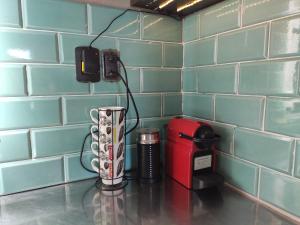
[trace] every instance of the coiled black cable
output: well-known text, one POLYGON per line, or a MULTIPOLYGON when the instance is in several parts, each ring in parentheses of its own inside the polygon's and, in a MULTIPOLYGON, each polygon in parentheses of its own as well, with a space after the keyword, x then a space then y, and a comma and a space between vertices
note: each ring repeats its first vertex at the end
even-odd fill
MULTIPOLYGON (((127 114, 129 110, 130 100, 130 98, 131 99, 136 115, 136 122, 134 126, 129 130, 125 132, 125 136, 126 136, 136 129, 138 125, 140 120, 139 115, 138 109, 135 102, 133 95, 129 87, 128 80, 128 76, 126 68, 124 64, 120 58, 117 58, 118 61, 121 65, 123 69, 125 76, 125 80, 121 74, 119 74, 119 75, 126 89, 126 97, 127 95, 126 102, 127 100, 126 107, 126 114, 127 114)), ((81 148, 80 157, 80 163, 83 168, 87 171, 93 173, 98 173, 95 171, 91 170, 84 165, 83 158, 84 149, 86 141, 91 134, 92 133, 88 133, 85 137, 81 148)), ((133 180, 137 179, 135 177, 125 176, 125 179, 129 180, 133 180)))
MULTIPOLYGON (((128 131, 126 131, 125 135, 127 135, 133 131, 138 125, 140 120, 139 115, 139 113, 133 96, 131 91, 129 87, 128 81, 126 82, 120 73, 119 75, 122 81, 126 88, 127 96, 127 105, 128 109, 127 112, 129 109, 129 102, 128 93, 130 97, 136 114, 136 122, 134 126, 128 131)), ((124 64, 120 58, 118 58, 118 61, 121 65, 124 71, 126 79, 128 77, 127 74, 126 68, 124 64)))

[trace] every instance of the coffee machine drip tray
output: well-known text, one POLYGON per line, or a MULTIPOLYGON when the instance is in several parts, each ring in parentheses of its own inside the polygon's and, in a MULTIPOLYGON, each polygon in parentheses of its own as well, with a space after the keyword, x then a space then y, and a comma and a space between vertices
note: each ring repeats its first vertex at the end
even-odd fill
POLYGON ((224 182, 224 178, 220 175, 216 173, 209 171, 199 174, 195 174, 193 175, 192 184, 192 189, 194 190, 198 190, 212 187, 217 186, 222 186, 222 185, 224 182))

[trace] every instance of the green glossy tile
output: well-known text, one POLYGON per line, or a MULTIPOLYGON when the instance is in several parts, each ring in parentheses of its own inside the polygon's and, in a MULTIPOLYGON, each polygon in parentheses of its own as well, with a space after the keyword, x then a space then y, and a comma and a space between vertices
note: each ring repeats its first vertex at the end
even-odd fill
MULTIPOLYGON (((64 166, 65 182, 71 182, 86 179, 92 178, 97 176, 97 174, 86 171, 81 165, 80 162, 80 155, 81 154, 77 153, 76 154, 66 155, 64 157, 64 166)), ((90 161, 96 156, 94 154, 90 152, 86 152, 83 156, 83 162, 85 166, 91 170, 92 170, 90 161)))
MULTIPOLYGON (((233 151, 234 142, 233 137, 235 127, 230 125, 214 122, 210 122, 210 121, 208 122, 212 127, 213 129, 216 134, 220 135, 221 138, 220 139, 216 145, 218 150, 231 154, 233 151)), ((208 121, 204 121, 206 122, 208 121)))
POLYGON ((24 27, 28 28, 54 30, 76 32, 83 33, 87 33, 86 7, 86 5, 68 1, 39 0, 25 0, 23 6, 23 11, 24 27))
POLYGON ((14 161, 28 159, 30 158, 29 136, 29 131, 27 130, 18 130, 14 131, 4 131, 0 132, 0 163, 1 163, 9 161, 14 161))
MULTIPOLYGON (((50 128, 36 129, 32 130, 31 134, 31 138, 32 154, 33 158, 47 157, 50 156, 61 155, 69 153, 80 152, 85 135, 90 132, 90 125, 85 125, 83 126, 79 126, 57 127, 50 128)), ((90 150, 90 146, 87 145, 86 148, 90 150)))
POLYGON ((299 140, 297 141, 296 142, 296 149, 295 162, 295 166, 294 175, 299 178, 300 178, 300 140, 299 140))
POLYGON ((179 94, 168 94, 164 95, 164 98, 163 103, 164 101, 163 108, 163 115, 166 116, 182 115, 182 96, 179 92, 179 94))
POLYGON ((292 138, 283 136, 269 134, 238 128, 235 132, 234 144, 235 148, 235 155, 239 157, 270 168, 283 172, 287 173, 291 173, 293 152, 294 147, 292 138))
POLYGON ((1 4, 0 13, 0 26, 17 27, 21 27, 20 11, 20 4, 19 0, 12 0, 6 1, 8 0, 0 0, 0 6, 1 4))
POLYGON ((156 69, 144 69, 143 72, 143 89, 142 91, 147 93, 152 92, 180 92, 181 90, 181 70, 170 70, 162 69, 164 70, 156 69))
MULTIPOLYGON (((93 93, 98 93, 102 94, 107 93, 111 94, 112 93, 124 93, 127 91, 126 90, 125 86, 121 80, 117 82, 113 82, 107 81, 102 80, 102 81, 93 84, 93 93)), ((129 87, 132 93, 135 93, 140 92, 140 69, 138 68, 129 69, 127 68, 129 87)), ((125 79, 124 73, 122 73, 122 75, 125 79)))
POLYGON ((3 195, 4 194, 3 185, 3 181, 1 173, 0 174, 0 195, 3 195))
POLYGON ((184 94, 183 97, 183 114, 189 116, 202 118, 207 119, 213 119, 213 100, 212 95, 191 94, 184 94))
POLYGON ((269 1, 255 0, 244 0, 243 5, 243 24, 246 25, 264 21, 292 14, 300 11, 300 4, 299 0, 278 0, 280 1, 273 0, 269 1))
POLYGON ((53 63, 57 62, 56 40, 55 33, 39 32, 27 31, 19 30, 21 31, 12 30, 8 30, 0 29, 1 34, 0 39, 0 61, 7 62, 7 61, 20 62, 43 62, 48 63, 53 62, 53 63))
POLYGON ((218 154, 217 157, 217 171, 223 175, 225 177, 226 181, 235 186, 247 192, 252 195, 256 196, 257 194, 258 171, 258 167, 255 166, 251 164, 246 163, 240 160, 232 158, 233 157, 222 155, 224 154, 218 154))
POLYGON ((266 109, 265 128, 266 130, 274 132, 288 135, 293 136, 300 137, 300 128, 299 124, 300 120, 299 116, 300 110, 300 98, 268 98, 267 101, 266 109))
POLYGON ((241 64, 240 68, 239 87, 239 93, 244 94, 279 95, 296 95, 298 92, 298 85, 297 83, 299 75, 299 63, 296 61, 271 61, 269 62, 261 62, 241 64))
POLYGON ((181 21, 178 21, 170 17, 160 15, 146 14, 144 12, 143 17, 142 34, 142 38, 145 40, 153 40, 164 41, 181 42, 182 32, 182 26, 181 21))
MULTIPOLYGON (((131 38, 140 38, 140 20, 139 13, 131 11, 127 11, 123 16, 119 18, 117 22, 112 24, 112 26, 103 34, 110 36, 122 37, 131 38)), ((93 6, 88 6, 88 13, 90 18, 91 18, 89 26, 90 26, 92 34, 97 34, 103 31, 111 21, 113 19, 124 11, 123 9, 118 9, 101 6, 91 5, 93 6)))
MULTIPOLYGON (((135 94, 133 96, 135 100, 139 113, 140 118, 144 118, 159 117, 161 116, 161 96, 158 94, 135 94)), ((130 107, 130 108, 127 115, 127 119, 135 119, 136 115, 132 104, 131 102, 130 107)), ((124 107, 126 106, 126 99, 124 96, 120 97, 120 105, 124 107)))
MULTIPOLYGON (((75 48, 79 46, 86 46, 90 44, 90 42, 95 38, 92 36, 85 35, 65 34, 59 34, 60 52, 60 61, 63 63, 68 63, 74 64, 75 62, 75 48)), ((101 37, 102 38, 98 38, 94 43, 93 46, 99 49, 99 50, 104 49, 112 49, 116 48, 115 41, 113 38, 101 37)))
POLYGON ((0 65, 0 96, 23 96, 27 94, 26 92, 25 81, 25 67, 22 65, 0 65))
POLYGON ((90 113, 89 113, 92 108, 97 108, 107 106, 116 106, 117 104, 117 100, 116 96, 81 96, 79 97, 63 97, 63 101, 64 109, 63 107, 64 115, 64 121, 66 124, 87 123, 91 123, 92 121, 90 117, 90 113))
POLYGON ((261 129, 262 125, 264 98, 262 97, 256 97, 234 96, 227 96, 217 95, 215 105, 216 109, 215 116, 217 121, 221 122, 228 123, 245 127, 257 129, 261 129))
POLYGON ((182 75, 182 79, 183 91, 186 92, 195 92, 197 91, 197 87, 198 69, 196 68, 192 68, 194 69, 184 69, 182 75))
MULTIPOLYGON (((126 145, 134 145, 136 144, 137 136, 137 131, 141 126, 141 121, 140 121, 136 129, 134 130, 126 136, 126 145)), ((137 120, 126 120, 126 129, 127 131, 133 127, 135 125, 136 121, 137 120)))
POLYGON ((163 65, 166 67, 180 67, 181 69, 183 62, 183 46, 180 44, 171 44, 167 43, 165 44, 164 45, 164 56, 163 65))
POLYGON ((132 170, 137 168, 137 150, 135 145, 130 145, 132 146, 126 146, 126 151, 125 155, 126 153, 125 162, 125 170, 132 170))
POLYGON ((160 67, 162 64, 162 47, 161 43, 154 43, 152 42, 138 41, 120 40, 120 46, 121 58, 126 65, 131 66, 156 66, 160 67))
POLYGON ((239 14, 240 0, 228 0, 212 6, 208 8, 201 11, 200 16, 200 36, 203 37, 212 35, 218 33, 237 28, 239 27, 239 14))
MULTIPOLYGON (((295 18, 272 22, 271 26, 270 43, 270 57, 296 56, 300 56, 300 44, 299 29, 300 17, 293 17, 295 18)), ((299 4, 299 10, 300 8, 300 2, 299 4)))
POLYGON ((183 34, 183 41, 185 42, 197 39, 199 38, 199 27, 200 29, 199 20, 199 15, 198 13, 194 13, 194 14, 188 16, 183 19, 183 28, 182 26, 183 34))
POLYGON ((208 38, 210 39, 200 40, 185 44, 184 51, 184 65, 185 67, 192 66, 207 65, 212 64, 214 63, 215 43, 215 38, 208 38))
POLYGON ((297 216, 300 216, 300 197, 299 193, 300 185, 300 180, 285 176, 282 175, 274 171, 270 170, 262 169, 260 183, 260 197, 261 199, 274 205, 297 216))
POLYGON ((56 158, 51 158, 34 160, 18 161, 19 162, 4 163, 0 165, 0 171, 2 174, 3 184, 3 188, 4 194, 8 194, 49 186, 59 184, 64 182, 63 166, 63 162, 61 156, 56 158))
POLYGON ((89 84, 85 83, 79 83, 75 78, 76 74, 75 67, 71 66, 48 66, 42 65, 44 66, 28 66, 27 69, 28 83, 28 87, 29 95, 50 95, 73 94, 89 94, 89 84))
POLYGON ((202 67, 198 69, 198 92, 203 93, 235 93, 236 91, 236 65, 226 65, 224 66, 206 67, 202 67))
POLYGON ((220 35, 218 41, 218 63, 237 62, 241 61, 262 59, 266 57, 266 42, 268 27, 267 25, 263 25, 257 27, 245 29, 226 34, 220 35))
POLYGON ((39 127, 44 126, 57 125, 61 124, 61 106, 60 99, 55 97, 51 97, 47 98, 9 98, 0 100, 0 109, 1 107, 0 116, 0 130, 22 128, 26 128, 39 127))
POLYGON ((158 128, 160 131, 160 136, 161 140, 165 140, 166 138, 166 127, 165 127, 168 123, 170 119, 168 118, 158 118, 153 119, 143 119, 142 122, 142 127, 145 128, 158 128))

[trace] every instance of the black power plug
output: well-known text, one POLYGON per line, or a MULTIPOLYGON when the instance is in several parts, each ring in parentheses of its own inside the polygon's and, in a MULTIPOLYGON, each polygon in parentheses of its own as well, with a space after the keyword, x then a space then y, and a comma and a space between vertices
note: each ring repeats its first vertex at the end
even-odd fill
POLYGON ((120 79, 120 75, 119 77, 120 72, 119 57, 119 52, 116 50, 112 49, 108 49, 106 50, 102 50, 101 53, 101 63, 103 79, 109 81, 119 81, 120 79))
POLYGON ((99 82, 100 80, 100 61, 99 50, 96 48, 90 47, 86 47, 80 46, 82 47, 76 47, 75 49, 76 65, 76 75, 77 81, 82 82, 99 82))

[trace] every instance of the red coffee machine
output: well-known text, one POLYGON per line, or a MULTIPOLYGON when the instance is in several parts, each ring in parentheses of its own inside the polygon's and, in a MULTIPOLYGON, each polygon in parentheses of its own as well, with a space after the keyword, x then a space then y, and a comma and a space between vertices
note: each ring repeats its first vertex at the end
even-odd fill
POLYGON ((214 132, 211 126, 205 123, 190 119, 177 117, 169 121, 167 129, 167 140, 165 152, 165 157, 166 173, 174 179, 189 189, 198 190, 206 188, 218 186, 223 184, 223 177, 216 173, 215 172, 215 159, 214 146, 220 137, 216 134, 214 132))

